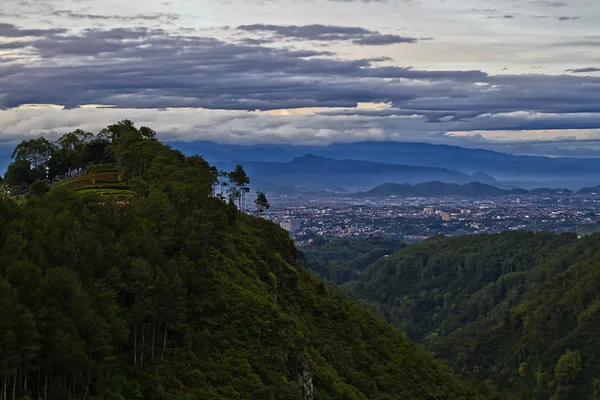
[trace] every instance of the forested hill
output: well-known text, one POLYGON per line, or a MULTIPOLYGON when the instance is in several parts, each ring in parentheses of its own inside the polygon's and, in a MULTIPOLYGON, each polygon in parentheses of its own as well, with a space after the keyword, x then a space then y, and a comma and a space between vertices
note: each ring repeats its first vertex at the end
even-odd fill
MULTIPOLYGON (((137 129, 128 120, 104 129, 102 138, 78 135, 82 142, 63 151, 66 168, 88 141, 104 140, 103 156, 113 159, 133 194, 118 204, 109 196, 87 191, 73 191, 64 185, 55 185, 48 190, 30 191, 28 200, 0 197, 0 397, 20 399, 216 399, 468 399, 477 397, 445 367, 399 331, 376 318, 296 265, 296 249, 285 231, 270 222, 238 212, 236 205, 214 194, 219 173, 199 157, 187 157, 159 143, 149 129, 137 129)), ((42 179, 40 164, 51 162, 54 152, 40 154, 25 143, 16 154, 17 171, 34 171, 42 179)))
POLYGON ((327 240, 321 237, 317 237, 299 253, 298 258, 300 262, 334 285, 338 285, 358 279, 361 273, 370 265, 379 259, 393 253, 402 248, 406 247, 405 243, 396 240, 378 237, 372 237, 361 239, 335 239, 327 240))
POLYGON ((519 399, 600 399, 600 239, 600 234, 579 239, 573 234, 564 234, 512 232, 508 233, 447 238, 436 237, 402 250, 369 266, 357 281, 350 283, 347 288, 368 301, 391 321, 448 362, 458 374, 481 381, 489 380, 498 387, 514 394, 505 397, 519 399))

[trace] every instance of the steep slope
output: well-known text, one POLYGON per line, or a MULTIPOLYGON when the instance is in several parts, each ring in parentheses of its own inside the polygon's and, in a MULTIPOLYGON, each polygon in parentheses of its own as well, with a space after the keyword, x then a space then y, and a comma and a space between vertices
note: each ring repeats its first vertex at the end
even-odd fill
POLYGON ((506 388, 526 399, 572 399, 597 398, 600 369, 599 305, 600 301, 600 234, 577 239, 574 234, 562 234, 513 232, 509 233, 450 238, 434 238, 400 251, 371 265, 357 281, 348 285, 348 289, 370 302, 391 321, 405 330, 414 339, 422 342, 448 362, 463 376, 481 381, 490 379, 501 388, 506 388))
POLYGON ((108 127, 120 134, 111 142, 125 178, 132 177, 131 186, 136 193, 122 209, 104 197, 53 187, 48 193, 20 202, 0 198, 0 359, 2 363, 0 393, 15 393, 15 398, 69 399, 322 399, 468 399, 477 397, 439 362, 408 339, 404 334, 376 318, 338 292, 334 292, 307 271, 296 265, 296 250, 287 233, 268 221, 238 213, 235 206, 212 196, 215 171, 200 157, 186 157, 142 135, 129 124, 108 127))
POLYGON ((314 241, 300 250, 298 258, 300 262, 328 281, 338 285, 355 280, 370 264, 387 255, 394 253, 398 250, 406 247, 406 243, 391 239, 376 237, 372 237, 361 239, 335 239, 327 240, 318 236, 314 241))

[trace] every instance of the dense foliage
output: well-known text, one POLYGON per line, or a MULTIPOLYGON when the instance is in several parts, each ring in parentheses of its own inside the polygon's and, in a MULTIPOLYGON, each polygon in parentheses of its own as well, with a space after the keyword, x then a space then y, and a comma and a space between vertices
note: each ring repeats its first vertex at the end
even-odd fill
MULTIPOLYGON (((235 202, 215 195, 221 175, 200 157, 187 157, 161 144, 149 133, 126 122, 109 127, 108 147, 134 194, 124 206, 96 194, 74 193, 61 185, 21 202, 3 196, 0 203, 0 398, 89 399, 464 399, 475 397, 448 369, 394 328, 376 318, 296 264, 296 249, 285 231, 270 222, 238 212, 235 202)), ((239 193, 244 193, 246 178, 240 174, 239 193)), ((565 360, 565 377, 573 373, 565 360)))
POLYGON ((480 235, 449 238, 437 237, 405 249, 370 266, 358 280, 347 285, 348 289, 376 305, 389 320, 434 351, 465 377, 479 381, 490 380, 496 386, 514 393, 515 398, 532 399, 600 399, 600 235, 593 235, 579 239, 573 234, 564 234, 512 232, 493 235, 480 235))
POLYGON ((330 282, 336 284, 341 284, 358 279, 363 270, 376 261, 405 247, 404 243, 396 240, 379 237, 372 237, 360 239, 332 239, 328 240, 317 236, 311 243, 302 248, 298 258, 305 265, 330 282))

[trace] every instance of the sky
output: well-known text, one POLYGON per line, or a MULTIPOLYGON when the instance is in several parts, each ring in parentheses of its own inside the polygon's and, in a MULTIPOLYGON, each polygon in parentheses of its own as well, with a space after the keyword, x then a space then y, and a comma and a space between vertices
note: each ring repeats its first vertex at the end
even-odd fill
POLYGON ((128 2, 113 0, 1 0, 0 5, 0 143, 10 143, 42 135, 52 138, 78 128, 94 132, 123 118, 154 128, 164 140, 207 140, 243 144, 270 143, 326 144, 370 140, 391 140, 448 144, 526 154, 557 156, 600 157, 600 2, 593 0, 170 0, 128 2))

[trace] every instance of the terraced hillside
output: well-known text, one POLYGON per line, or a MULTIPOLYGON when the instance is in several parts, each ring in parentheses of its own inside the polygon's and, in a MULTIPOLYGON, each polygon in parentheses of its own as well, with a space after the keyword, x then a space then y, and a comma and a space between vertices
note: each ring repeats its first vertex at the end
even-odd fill
POLYGON ((106 196, 110 196, 119 199, 127 199, 134 193, 130 189, 127 183, 121 180, 119 170, 115 168, 109 168, 111 169, 94 170, 65 180, 55 185, 62 186, 81 194, 93 193, 106 196))

